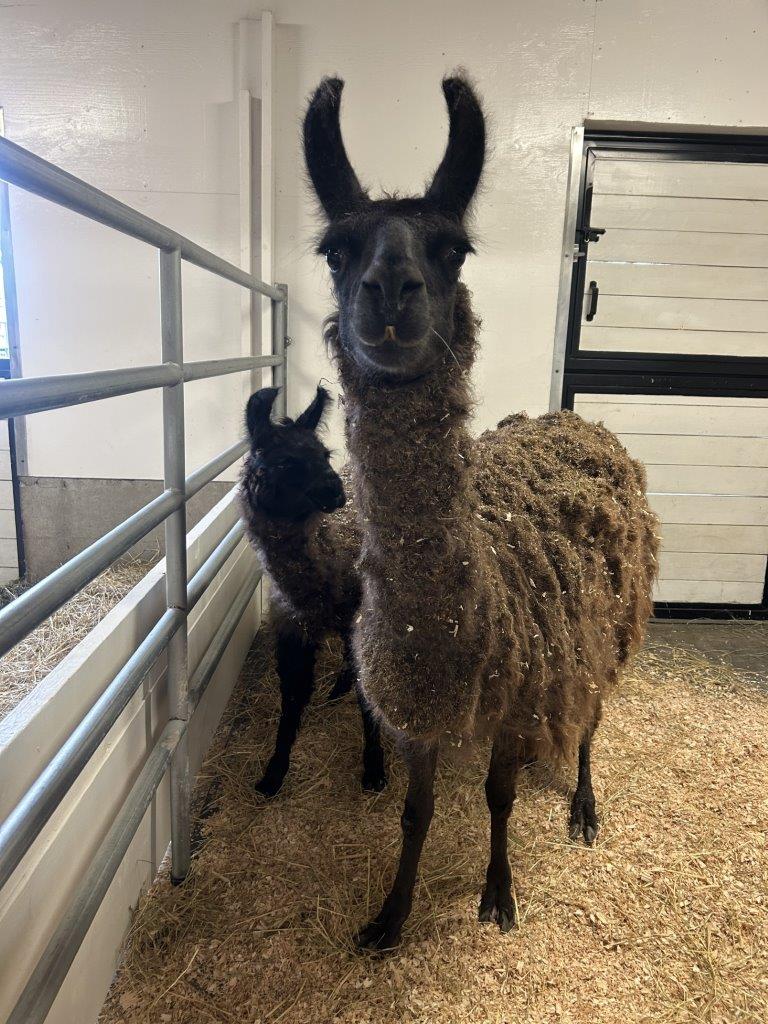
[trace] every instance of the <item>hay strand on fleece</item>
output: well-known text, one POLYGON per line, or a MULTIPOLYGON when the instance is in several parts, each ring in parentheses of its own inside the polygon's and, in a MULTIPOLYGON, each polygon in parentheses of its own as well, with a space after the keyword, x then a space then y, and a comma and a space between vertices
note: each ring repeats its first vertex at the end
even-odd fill
MULTIPOLYGON (((485 867, 488 819, 482 798, 483 757, 445 765, 439 771, 436 814, 422 863, 422 874, 403 946, 387 959, 358 955, 351 936, 383 896, 399 838, 398 818, 406 779, 395 761, 390 789, 371 798, 359 790, 359 718, 352 698, 335 707, 316 700, 295 750, 293 770, 279 799, 267 804, 251 788, 269 753, 279 701, 266 637, 260 636, 197 787, 199 801, 219 783, 202 828, 205 840, 186 885, 174 888, 162 877, 139 905, 126 958, 102 1015, 101 1024, 192 1024, 237 1021, 241 1024, 486 1024, 555 1022, 761 1024, 768 1016, 768 799, 768 699, 732 670, 679 648, 650 643, 608 706, 595 744, 596 788, 604 824, 593 850, 566 842, 567 794, 572 778, 539 770, 524 772, 510 828, 510 851, 521 925, 507 936, 476 922, 477 901, 485 867)), ((326 648, 318 673, 332 672, 337 655, 326 648)))

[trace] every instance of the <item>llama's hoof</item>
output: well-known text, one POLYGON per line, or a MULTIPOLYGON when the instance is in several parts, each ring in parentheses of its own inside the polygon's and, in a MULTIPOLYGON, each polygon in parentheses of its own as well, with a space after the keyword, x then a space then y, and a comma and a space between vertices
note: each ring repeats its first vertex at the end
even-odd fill
POLYGON ((402 924, 402 920, 382 910, 377 917, 358 932, 355 941, 358 948, 381 952, 393 949, 400 943, 402 924))
POLYGON ((478 918, 482 923, 495 921, 503 934, 510 931, 517 921, 514 903, 511 890, 511 883, 507 881, 489 881, 486 885, 481 898, 478 914, 478 918))
POLYGON ((573 798, 571 805, 569 825, 569 840, 576 841, 582 836, 586 845, 592 846, 598 831, 598 822, 593 793, 582 793, 577 790, 573 798))
POLYGON ((274 798, 279 792, 282 787, 284 780, 284 775, 277 776, 267 771, 263 777, 255 785, 255 790, 268 799, 274 798))
POLYGON ((362 776, 362 787, 365 792, 380 792, 385 788, 388 783, 388 777, 383 764, 364 768, 362 776))

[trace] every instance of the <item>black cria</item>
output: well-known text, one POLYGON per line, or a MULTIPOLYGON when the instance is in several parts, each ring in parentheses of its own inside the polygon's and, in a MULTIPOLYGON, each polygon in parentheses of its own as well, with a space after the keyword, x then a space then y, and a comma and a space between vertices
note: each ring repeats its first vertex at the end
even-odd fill
POLYGON ((314 684, 314 666, 316 654, 316 644, 304 641, 300 636, 279 635, 277 639, 277 668, 280 681, 281 701, 281 711, 274 751, 261 780, 256 783, 256 790, 269 798, 274 797, 282 786, 289 767, 291 751, 300 727, 303 713, 311 698, 314 684))
MULTIPOLYGON (((246 425, 252 446, 242 473, 240 496, 249 539, 257 551, 271 585, 271 615, 277 637, 277 657, 282 706, 274 753, 256 789, 270 798, 279 791, 289 768, 290 754, 314 686, 314 665, 317 646, 327 634, 338 633, 344 640, 344 663, 327 700, 340 700, 356 683, 357 675, 349 639, 352 620, 359 607, 360 591, 356 562, 361 544, 354 510, 347 505, 343 478, 331 466, 330 453, 317 434, 330 395, 320 385, 312 402, 295 420, 272 421, 271 413, 278 389, 265 387, 251 396, 246 409, 246 425)), ((364 711, 363 787, 380 790, 387 781, 378 729, 368 712, 364 711)))

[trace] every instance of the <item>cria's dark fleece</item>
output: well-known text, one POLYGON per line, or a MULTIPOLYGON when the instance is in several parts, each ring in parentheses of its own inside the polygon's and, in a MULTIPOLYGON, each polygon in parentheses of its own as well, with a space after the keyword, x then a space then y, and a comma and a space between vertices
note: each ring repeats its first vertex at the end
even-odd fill
MULTIPOLYGON (((298 633, 304 641, 318 641, 328 632, 347 633, 360 600, 360 586, 355 564, 360 548, 360 533, 355 510, 351 502, 331 514, 319 512, 300 522, 270 518, 260 511, 254 496, 249 493, 256 483, 247 459, 241 478, 241 509, 248 537, 258 554, 270 583, 271 616, 278 630, 298 633)), ((348 491, 350 482, 343 471, 340 475, 348 491)))
POLYGON ((368 700, 392 729, 416 739, 449 738, 458 743, 503 723, 524 739, 527 755, 550 761, 572 759, 586 730, 599 720, 602 701, 644 635, 657 568, 658 525, 645 497, 645 473, 610 432, 567 411, 540 417, 511 416, 473 442, 466 428, 471 405, 469 374, 475 354, 477 328, 466 287, 458 285, 453 351, 432 374, 404 386, 378 385, 364 378, 354 359, 344 350, 332 320, 326 333, 338 360, 344 391, 353 486, 364 529, 360 567, 364 590, 355 639, 362 684, 368 700))

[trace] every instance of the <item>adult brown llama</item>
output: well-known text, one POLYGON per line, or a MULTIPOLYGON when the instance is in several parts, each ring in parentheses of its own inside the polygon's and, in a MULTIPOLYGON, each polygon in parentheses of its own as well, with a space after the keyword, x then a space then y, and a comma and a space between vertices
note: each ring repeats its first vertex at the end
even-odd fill
POLYGON ((463 76, 443 81, 450 124, 446 153, 423 197, 370 199, 351 167, 342 142, 339 119, 342 81, 325 78, 311 98, 303 127, 308 172, 328 223, 318 247, 330 266, 339 311, 328 322, 327 338, 338 362, 344 393, 353 485, 363 533, 360 567, 363 595, 354 640, 362 689, 372 708, 394 733, 410 775, 402 821, 403 844, 395 882, 378 915, 357 936, 362 947, 386 948, 396 944, 410 910, 418 863, 433 811, 433 783, 439 742, 493 736, 486 792, 491 819, 491 851, 479 915, 506 930, 515 922, 506 834, 519 767, 532 758, 550 761, 579 759, 579 779, 571 809, 571 832, 591 843, 597 827, 589 764, 590 745, 604 698, 645 631, 656 570, 657 524, 645 498, 645 475, 610 432, 567 411, 534 419, 513 415, 475 441, 468 431, 477 326, 459 270, 472 246, 465 219, 485 162, 485 124, 478 98, 463 76))

